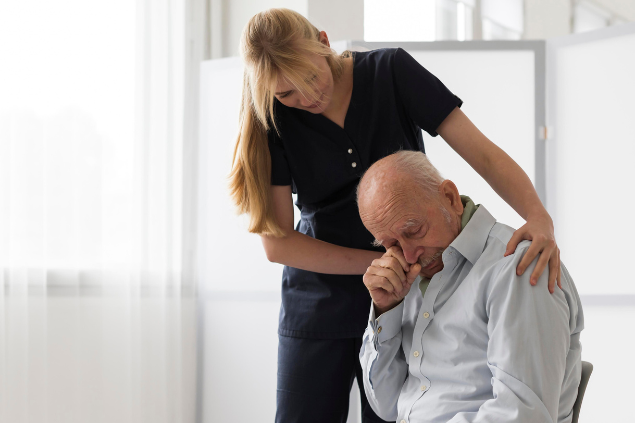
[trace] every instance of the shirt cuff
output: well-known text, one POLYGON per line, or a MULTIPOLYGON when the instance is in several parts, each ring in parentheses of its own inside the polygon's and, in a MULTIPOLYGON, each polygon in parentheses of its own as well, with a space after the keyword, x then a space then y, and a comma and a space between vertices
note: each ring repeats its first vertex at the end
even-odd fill
POLYGON ((401 331, 403 317, 404 301, 403 299, 397 306, 376 318, 374 305, 371 301, 371 308, 369 318, 369 323, 373 330, 375 340, 376 344, 381 343, 394 337, 401 331))

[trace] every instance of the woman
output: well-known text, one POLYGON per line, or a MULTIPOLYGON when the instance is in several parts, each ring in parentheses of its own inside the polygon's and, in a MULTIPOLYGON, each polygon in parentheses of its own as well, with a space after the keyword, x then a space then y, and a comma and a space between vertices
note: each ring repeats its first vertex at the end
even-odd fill
POLYGON ((559 271, 559 252, 555 244, 552 222, 527 176, 512 159, 486 138, 459 109, 463 102, 402 49, 387 49, 338 55, 330 49, 328 37, 298 13, 284 9, 271 9, 253 16, 242 33, 241 48, 245 69, 239 133, 234 155, 231 183, 232 196, 240 211, 250 215, 250 231, 261 235, 268 260, 284 264, 279 330, 277 422, 346 421, 349 392, 356 375, 360 386, 364 421, 380 421, 366 402, 358 356, 371 302, 361 278, 373 260, 382 256, 382 249, 371 246, 373 238, 361 223, 355 200, 355 189, 362 174, 373 162, 400 149, 424 150, 421 128, 433 136, 440 134, 527 222, 510 241, 505 255, 511 254, 522 239, 534 239, 531 247, 517 269, 520 274, 541 251, 540 257, 531 278, 533 284, 549 262, 549 283, 552 293, 559 271), (302 219, 294 230, 292 193, 296 193, 302 219))

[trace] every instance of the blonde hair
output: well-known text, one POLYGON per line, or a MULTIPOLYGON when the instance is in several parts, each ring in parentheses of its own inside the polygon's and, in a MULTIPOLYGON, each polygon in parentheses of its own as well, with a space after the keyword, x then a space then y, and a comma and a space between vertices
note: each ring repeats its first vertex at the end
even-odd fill
POLYGON ((249 232, 280 237, 286 235, 275 218, 271 193, 271 159, 268 146, 268 130, 278 130, 274 114, 274 96, 279 76, 285 79, 307 98, 317 101, 319 96, 315 89, 315 81, 306 76, 318 74, 319 68, 308 59, 312 53, 325 57, 335 81, 343 74, 344 60, 351 52, 340 55, 319 41, 320 31, 300 14, 288 9, 269 9, 252 17, 242 32, 240 49, 244 64, 243 86, 239 120, 239 132, 234 151, 230 180, 230 193, 239 214, 247 213, 249 217, 249 232))

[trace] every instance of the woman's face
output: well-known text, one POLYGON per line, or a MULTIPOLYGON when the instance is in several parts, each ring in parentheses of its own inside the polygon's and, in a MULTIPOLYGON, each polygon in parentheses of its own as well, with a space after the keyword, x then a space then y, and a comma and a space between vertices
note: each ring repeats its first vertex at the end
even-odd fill
POLYGON ((278 82, 275 93, 275 97, 283 104, 288 107, 298 108, 316 114, 323 113, 328 107, 331 101, 334 89, 333 75, 325 57, 315 54, 311 54, 307 57, 318 67, 319 71, 317 75, 306 75, 306 81, 315 83, 316 88, 315 93, 318 99, 316 102, 311 96, 305 96, 286 80, 282 76, 278 78, 278 82))

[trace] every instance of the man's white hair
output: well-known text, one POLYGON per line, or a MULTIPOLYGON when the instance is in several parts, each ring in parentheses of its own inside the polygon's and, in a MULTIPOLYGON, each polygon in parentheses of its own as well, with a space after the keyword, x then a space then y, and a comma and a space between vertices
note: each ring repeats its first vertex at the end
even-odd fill
MULTIPOLYGON (((438 190, 439 186, 444 180, 440 173, 431 163, 425 154, 419 151, 401 150, 376 162, 368 169, 367 173, 374 167, 379 165, 386 160, 390 160, 394 171, 400 174, 406 175, 411 178, 422 190, 428 199, 433 200, 438 199, 438 190)), ((361 181, 357 188, 357 199, 359 203, 360 188, 362 185, 361 181)), ((378 177, 376 174, 372 177, 378 177)), ((366 175, 361 178, 363 180, 366 175)))
POLYGON ((438 195, 438 190, 439 186, 444 180, 440 173, 431 163, 424 152, 416 151, 402 150, 393 154, 394 160, 394 165, 397 171, 405 173, 414 179, 417 184, 425 193, 429 199, 436 199, 438 195))

